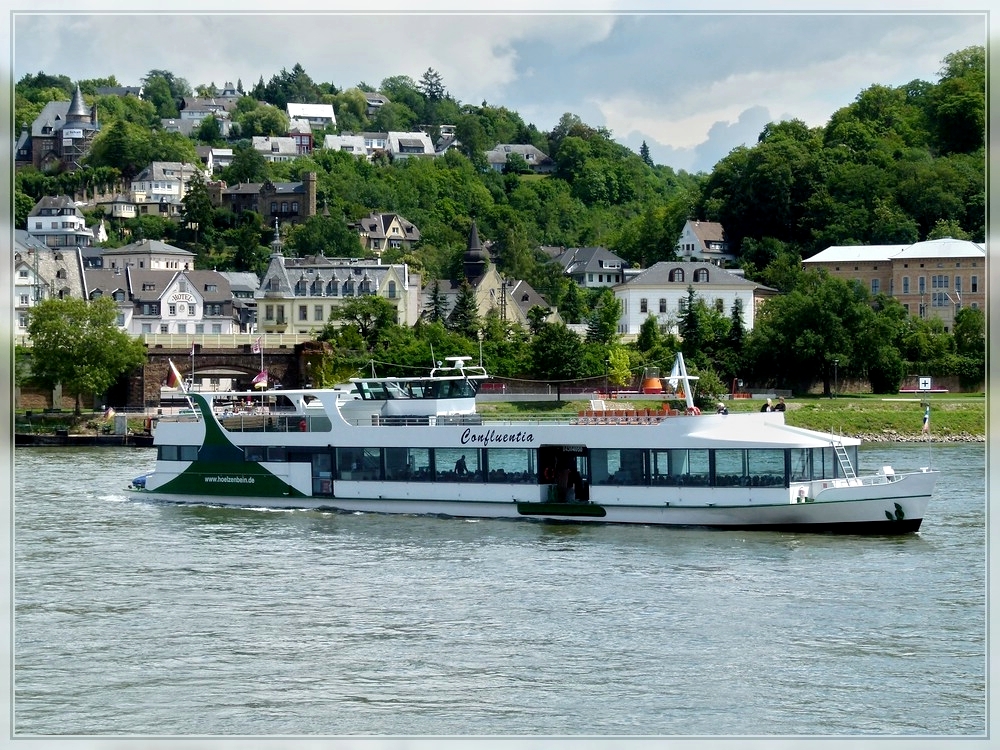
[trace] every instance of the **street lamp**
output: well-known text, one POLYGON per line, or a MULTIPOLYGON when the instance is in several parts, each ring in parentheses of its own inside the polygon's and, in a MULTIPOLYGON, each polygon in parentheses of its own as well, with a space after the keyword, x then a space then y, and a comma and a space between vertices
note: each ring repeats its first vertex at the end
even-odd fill
POLYGON ((834 392, 834 396, 838 389, 838 371, 839 359, 834 359, 835 377, 834 392))

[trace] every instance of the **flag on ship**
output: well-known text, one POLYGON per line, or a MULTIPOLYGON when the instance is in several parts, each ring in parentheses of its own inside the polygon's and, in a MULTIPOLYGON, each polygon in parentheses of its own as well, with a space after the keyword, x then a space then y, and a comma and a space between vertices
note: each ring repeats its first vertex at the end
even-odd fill
POLYGON ((262 370, 255 376, 251 382, 255 386, 262 383, 266 385, 268 378, 268 374, 266 370, 262 370))
POLYGON ((168 387, 178 388, 185 392, 186 392, 183 379, 173 362, 169 360, 170 371, 168 377, 167 383, 168 387))
POLYGON ((929 433, 929 429, 930 409, 929 405, 927 405, 924 412, 922 429, 921 432, 924 433, 929 433))
POLYGON ((262 349, 262 344, 261 337, 257 337, 253 343, 251 349, 252 353, 256 354, 261 353, 262 349))

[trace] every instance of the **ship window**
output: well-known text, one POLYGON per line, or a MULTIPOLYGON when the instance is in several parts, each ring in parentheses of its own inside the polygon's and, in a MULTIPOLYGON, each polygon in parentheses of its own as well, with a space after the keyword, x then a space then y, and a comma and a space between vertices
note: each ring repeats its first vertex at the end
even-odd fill
POLYGON ((434 449, 435 481, 462 482, 482 481, 481 460, 479 449, 434 449))
POLYGON ((748 478, 746 451, 742 449, 722 449, 714 451, 715 457, 714 486, 726 487, 746 485, 748 478))
POLYGON ((158 449, 158 460, 167 461, 178 461, 179 451, 178 446, 168 445, 161 445, 158 449))
POLYGON ((498 449, 494 448, 486 450, 487 481, 503 483, 533 483, 537 480, 536 453, 535 449, 498 449))
POLYGON ((593 485, 640 485, 645 484, 644 460, 645 451, 637 449, 591 449, 591 476, 593 485))
POLYGON ((179 451, 180 461, 194 461, 198 459, 198 446, 180 446, 179 451))
POLYGON ((668 451, 670 460, 670 472, 676 479, 678 485, 695 486, 707 486, 709 482, 709 451, 705 449, 674 449, 668 451))
POLYGON ((282 462, 287 461, 287 456, 286 449, 281 446, 267 446, 267 456, 266 460, 270 462, 282 462))
POLYGON ((748 475, 751 486, 786 486, 785 471, 784 451, 780 449, 749 449, 747 453, 748 475))
POLYGON ((386 448, 384 452, 385 458, 386 479, 392 481, 430 481, 430 448, 386 448))
POLYGON ((810 449, 802 448, 794 448, 790 450, 790 477, 791 481, 809 481, 812 477, 812 470, 811 463, 812 453, 810 449))
POLYGON ((337 478, 343 480, 378 480, 382 478, 382 471, 381 450, 377 448, 352 448, 337 448, 337 478))

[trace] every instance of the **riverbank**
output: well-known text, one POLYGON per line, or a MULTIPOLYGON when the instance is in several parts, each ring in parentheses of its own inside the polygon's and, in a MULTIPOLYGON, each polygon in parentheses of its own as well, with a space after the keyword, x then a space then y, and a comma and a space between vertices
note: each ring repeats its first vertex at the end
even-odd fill
MULTIPOLYGON (((857 438, 870 443, 977 443, 986 441, 986 402, 984 394, 931 394, 891 396, 861 394, 831 398, 809 396, 786 399, 786 423, 793 426, 857 438), (929 433, 922 432, 924 414, 928 403, 931 411, 929 433)), ((563 414, 571 416, 591 407, 589 400, 556 401, 494 401, 476 404, 484 416, 528 416, 534 414, 563 414)), ((759 411, 765 404, 764 399, 730 399, 725 402, 730 414, 759 411)), ((635 405, 645 407, 659 406, 660 402, 645 400, 635 405)), ((626 400, 610 402, 616 408, 631 408, 626 400)))

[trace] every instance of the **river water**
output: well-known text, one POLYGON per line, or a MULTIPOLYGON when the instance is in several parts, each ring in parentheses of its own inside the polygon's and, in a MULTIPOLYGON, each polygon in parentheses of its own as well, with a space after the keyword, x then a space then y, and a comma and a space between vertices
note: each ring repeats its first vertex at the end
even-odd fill
POLYGON ((99 736, 589 736, 986 736, 986 598, 985 449, 983 445, 879 445, 861 450, 864 466, 910 469, 931 464, 943 473, 920 534, 892 538, 572 525, 309 512, 180 507, 127 501, 123 487, 154 464, 152 449, 30 448, 14 451, 13 734, 99 736))

